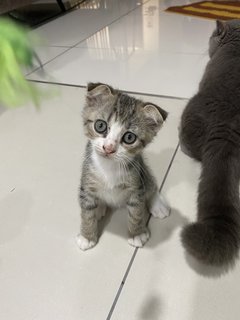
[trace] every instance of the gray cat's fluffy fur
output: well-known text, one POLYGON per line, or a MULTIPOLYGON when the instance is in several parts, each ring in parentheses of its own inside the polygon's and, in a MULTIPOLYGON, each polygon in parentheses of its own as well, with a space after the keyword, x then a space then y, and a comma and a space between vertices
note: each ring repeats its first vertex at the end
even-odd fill
POLYGON ((217 26, 209 41, 209 52, 210 60, 207 65, 203 78, 200 83, 198 92, 188 103, 183 113, 180 128, 180 141, 182 149, 189 155, 202 163, 202 171, 199 184, 198 197, 198 215, 197 222, 184 227, 182 234, 182 242, 187 251, 205 264, 217 266, 224 266, 234 263, 239 254, 240 238, 240 213, 239 190, 240 168, 240 20, 233 20, 225 23, 217 21, 217 26))

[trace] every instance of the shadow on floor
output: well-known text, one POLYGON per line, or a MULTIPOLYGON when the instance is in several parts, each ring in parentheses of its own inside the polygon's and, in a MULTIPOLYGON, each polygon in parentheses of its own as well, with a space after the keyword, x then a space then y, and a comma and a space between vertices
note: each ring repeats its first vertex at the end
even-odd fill
POLYGON ((142 320, 147 320, 145 319, 152 320, 160 320, 161 318, 162 303, 160 298, 159 295, 151 293, 151 294, 147 296, 138 315, 137 319, 142 320))

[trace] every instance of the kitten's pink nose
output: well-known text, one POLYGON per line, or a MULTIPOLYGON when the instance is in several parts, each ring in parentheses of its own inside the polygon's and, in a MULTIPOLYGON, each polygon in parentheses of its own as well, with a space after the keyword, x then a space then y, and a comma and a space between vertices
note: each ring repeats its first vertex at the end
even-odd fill
POLYGON ((116 150, 115 146, 111 143, 109 144, 103 145, 103 148, 106 154, 112 154, 116 152, 116 150))

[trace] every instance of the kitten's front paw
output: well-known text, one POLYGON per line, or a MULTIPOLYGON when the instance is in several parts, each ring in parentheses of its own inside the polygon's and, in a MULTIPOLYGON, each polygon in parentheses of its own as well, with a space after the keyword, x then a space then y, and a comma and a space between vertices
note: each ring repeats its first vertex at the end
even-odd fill
POLYGON ((150 213, 156 218, 160 218, 162 219, 170 215, 171 209, 169 205, 167 203, 162 196, 157 193, 153 199, 150 209, 150 213))
POLYGON ((150 236, 150 235, 149 231, 147 231, 137 236, 135 236, 133 237, 128 239, 128 243, 132 246, 137 247, 143 247, 145 243, 149 240, 150 236))
POLYGON ((89 249, 95 246, 97 242, 98 241, 89 240, 82 236, 83 235, 79 235, 76 237, 76 241, 79 248, 84 251, 89 249))

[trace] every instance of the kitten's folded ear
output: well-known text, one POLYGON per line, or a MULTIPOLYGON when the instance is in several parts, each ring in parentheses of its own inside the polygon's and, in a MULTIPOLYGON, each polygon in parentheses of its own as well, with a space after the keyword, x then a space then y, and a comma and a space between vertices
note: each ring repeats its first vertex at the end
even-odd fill
POLYGON ((156 133, 158 132, 163 123, 166 119, 168 114, 166 111, 159 107, 155 105, 151 104, 145 104, 145 107, 144 105, 143 109, 147 122, 149 123, 147 123, 149 127, 150 128, 156 133))
POLYGON ((99 83, 88 83, 87 88, 87 96, 92 97, 96 97, 100 95, 103 96, 112 96, 114 93, 114 89, 111 87, 105 84, 99 83))
POLYGON ((93 107, 98 108, 105 105, 114 98, 114 94, 115 92, 113 88, 105 84, 99 83, 89 83, 87 87, 87 94, 86 99, 87 103, 86 106, 91 108, 93 107))

